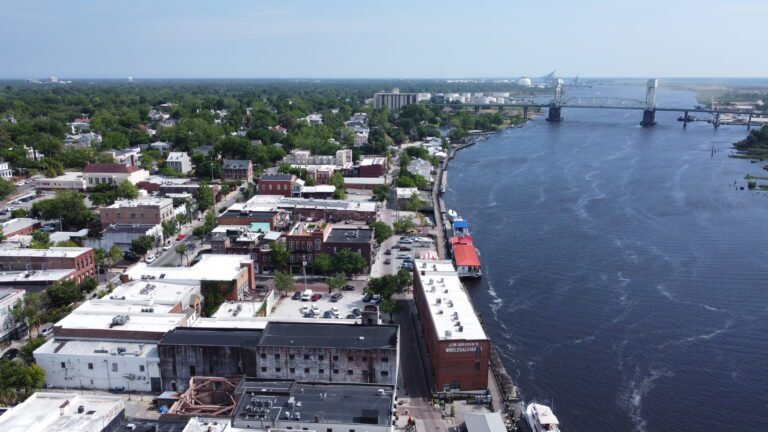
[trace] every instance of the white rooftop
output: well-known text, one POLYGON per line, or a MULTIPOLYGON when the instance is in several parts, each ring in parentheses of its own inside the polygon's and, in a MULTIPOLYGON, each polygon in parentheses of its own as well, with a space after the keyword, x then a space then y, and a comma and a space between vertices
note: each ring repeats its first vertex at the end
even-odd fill
POLYGON ((82 254, 92 250, 92 248, 84 247, 52 247, 48 249, 4 249, 0 250, 0 256, 31 257, 47 257, 74 258, 79 256, 82 254))
POLYGON ((452 262, 448 260, 420 260, 415 260, 415 272, 417 272, 423 286, 429 309, 439 340, 479 340, 488 339, 470 300, 460 281, 452 262))
POLYGON ((118 286, 107 296, 103 299, 122 300, 135 304, 174 305, 181 302, 183 306, 188 306, 191 294, 199 294, 200 287, 198 282, 182 283, 170 283, 155 281, 157 280, 148 281, 136 280, 118 286))
POLYGON ((49 354, 93 356, 95 355, 108 356, 158 357, 156 344, 146 343, 120 342, 96 340, 64 340, 52 338, 35 350, 33 354, 49 354))
POLYGON ((125 272, 131 280, 140 280, 149 278, 148 281, 200 281, 204 280, 223 281, 228 281, 236 279, 241 269, 241 263, 245 261, 251 262, 251 256, 245 255, 203 254, 199 262, 191 267, 151 267, 143 262, 139 262, 125 272))
POLYGON ((360 166, 378 165, 382 165, 385 163, 385 159, 382 157, 365 157, 367 158, 363 158, 360 162, 360 166))
POLYGON ((9 432, 100 432, 124 410, 124 402, 120 396, 109 396, 81 395, 73 393, 37 392, 28 399, 0 416, 0 431, 9 432), (77 413, 80 406, 84 407, 84 413, 77 413))
POLYGON ((464 418, 466 426, 467 432, 506 432, 507 430, 500 412, 494 412, 492 413, 468 413, 464 414, 464 418))
POLYGON ((214 318, 246 318, 255 317, 257 313, 263 308, 263 302, 259 301, 252 302, 240 301, 238 302, 228 301, 223 303, 222 303, 218 310, 211 316, 214 318))
POLYGON ((190 183, 190 180, 187 178, 178 178, 168 177, 156 175, 152 175, 145 181, 150 183, 164 185, 169 185, 176 184, 178 185, 190 183))
POLYGON ((89 300, 81 304, 77 309, 77 313, 110 313, 114 315, 143 313, 148 314, 165 314, 170 313, 174 305, 162 304, 140 304, 143 302, 135 302, 131 299, 127 300, 115 299, 106 299, 97 299, 89 300))
POLYGON ((241 430, 240 428, 233 428, 229 418, 213 418, 191 417, 182 432, 237 432, 241 430))
POLYGON ((252 210, 261 206, 266 206, 286 209, 291 208, 319 208, 358 211, 376 213, 377 202, 327 199, 313 199, 288 197, 273 195, 255 195, 244 204, 238 203, 232 205, 229 210, 238 210, 246 208, 252 210))
POLYGON ((72 269, 50 269, 48 270, 15 271, 13 272, 8 271, 4 272, 0 272, 0 283, 23 282, 29 283, 34 282, 60 281, 76 271, 72 269))
POLYGON ((149 206, 165 206, 172 205, 172 200, 168 198, 154 197, 142 197, 138 199, 132 200, 118 200, 113 204, 106 208, 124 208, 128 207, 149 206))
POLYGON ((386 183, 386 179, 383 177, 344 177, 344 183, 353 185, 355 184, 378 185, 382 185, 386 183))
POLYGON ((36 219, 30 218, 14 218, 0 223, 0 227, 1 226, 4 233, 8 233, 12 232, 29 227, 40 222, 36 219))
POLYGON ((309 319, 301 317, 292 318, 290 317, 269 315, 268 317, 229 317, 223 316, 219 317, 201 318, 197 319, 190 327, 212 328, 234 328, 257 329, 264 329, 269 322, 280 322, 310 324, 314 323, 321 324, 357 324, 359 320, 353 319, 309 319))
POLYGON ((302 193, 335 193, 336 187, 332 185, 317 185, 315 186, 304 186, 300 189, 302 193))
POLYGON ((403 188, 399 187, 395 189, 397 199, 409 198, 414 194, 418 195, 418 189, 416 188, 403 188))

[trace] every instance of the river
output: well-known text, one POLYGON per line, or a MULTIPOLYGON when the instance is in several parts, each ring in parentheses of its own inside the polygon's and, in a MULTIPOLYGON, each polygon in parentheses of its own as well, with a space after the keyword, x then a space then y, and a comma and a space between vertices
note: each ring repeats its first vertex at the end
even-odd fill
MULTIPOLYGON (((745 136, 745 127, 722 127, 716 130, 708 123, 693 123, 685 131, 676 119, 678 113, 657 113, 658 126, 645 129, 637 126, 643 114, 637 111, 565 109, 562 124, 549 124, 540 117, 521 128, 505 130, 472 147, 459 152, 450 164, 445 202, 468 221, 483 263, 484 279, 466 284, 491 338, 525 398, 552 401, 563 431, 719 431, 768 430, 768 226, 765 222, 768 194, 737 189, 746 174, 765 175, 762 164, 729 158, 731 144, 745 136)), ((694 93, 661 88, 657 98, 658 106, 694 106, 694 93)), ((643 99, 643 87, 601 86, 579 92, 643 99)))

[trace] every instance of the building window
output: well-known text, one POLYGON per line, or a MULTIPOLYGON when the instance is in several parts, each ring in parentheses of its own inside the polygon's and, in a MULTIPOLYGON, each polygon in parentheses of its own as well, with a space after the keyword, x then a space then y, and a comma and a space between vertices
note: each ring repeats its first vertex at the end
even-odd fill
POLYGON ((338 356, 336 355, 334 355, 332 359, 334 360, 332 361, 338 361, 338 356))
POLYGON ((304 372, 305 374, 309 374, 310 373, 310 369, 308 368, 304 368, 304 372))
POLYGON ((475 370, 480 370, 481 366, 480 368, 480 363, 481 362, 477 361, 475 363, 475 370))
POLYGON ((322 374, 320 375, 324 374, 324 369, 319 369, 319 374, 322 374))
POLYGON ((324 355, 319 355, 319 361, 323 361, 324 359, 324 355))
POLYGON ((349 369, 348 371, 348 375, 352 375, 354 374, 353 370, 349 369))
POLYGON ((118 364, 116 363, 112 363, 112 372, 118 372, 118 364))
POLYGON ((89 370, 93 370, 94 368, 93 363, 88 363, 88 366, 87 366, 89 370))
POLYGON ((365 357, 362 357, 362 361, 365 362, 367 361, 367 357, 363 356, 365 357))
POLYGON ((275 360, 279 360, 280 358, 280 354, 274 354, 274 356, 275 360))
POLYGON ((265 367, 261 367, 261 372, 267 372, 267 368, 265 367))
POLYGON ((262 359, 266 359, 266 353, 261 353, 261 357, 262 359))
POLYGON ((385 363, 388 362, 388 357, 382 357, 381 360, 381 362, 385 363))
POLYGON ((289 371, 291 374, 295 374, 295 368, 290 368, 289 371))
POLYGON ((310 356, 306 354, 303 356, 304 360, 309 360, 309 358, 310 356))
POLYGON ((290 360, 294 360, 295 359, 295 355, 294 354, 290 354, 289 357, 290 360))
POLYGON ((383 377, 387 377, 388 375, 388 371, 381 371, 381 376, 383 377))
POLYGON ((60 364, 61 368, 66 368, 65 362, 61 362, 60 364))
POLYGON ((339 372, 339 370, 337 369, 333 369, 333 374, 338 374, 339 372))
POLYGON ((139 371, 142 372, 146 371, 145 370, 145 366, 144 365, 140 365, 139 367, 139 371))
POLYGON ((276 373, 280 373, 281 372, 281 368, 280 367, 276 367, 275 370, 276 373))
POLYGON ((189 366, 190 376, 196 376, 196 369, 194 365, 191 365, 189 366))
POLYGON ((348 356, 348 360, 349 362, 353 362, 354 360, 353 356, 348 356))

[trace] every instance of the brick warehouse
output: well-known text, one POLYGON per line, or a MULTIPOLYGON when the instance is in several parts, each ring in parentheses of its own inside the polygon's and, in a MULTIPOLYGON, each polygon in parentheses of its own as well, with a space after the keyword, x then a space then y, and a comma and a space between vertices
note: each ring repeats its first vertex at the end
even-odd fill
POLYGON ((269 322, 264 329, 245 329, 176 328, 165 335, 158 345, 162 386, 164 390, 184 390, 192 376, 199 375, 225 376, 244 375, 260 379, 295 379, 318 382, 349 383, 375 383, 393 385, 397 382, 399 350, 399 330, 397 326, 383 325, 366 326, 347 324, 269 322))
POLYGON ((487 389, 490 347, 490 343, 476 315, 470 300, 463 288, 451 261, 439 260, 416 260, 414 274, 414 297, 422 326, 426 345, 429 352, 435 386, 437 391, 447 391, 451 390, 472 391, 487 389))
POLYGON ((93 249, 81 247, 52 247, 48 249, 10 249, 0 250, 0 271, 21 271, 44 270, 75 270, 69 279, 79 284, 87 277, 95 277, 95 266, 93 249))

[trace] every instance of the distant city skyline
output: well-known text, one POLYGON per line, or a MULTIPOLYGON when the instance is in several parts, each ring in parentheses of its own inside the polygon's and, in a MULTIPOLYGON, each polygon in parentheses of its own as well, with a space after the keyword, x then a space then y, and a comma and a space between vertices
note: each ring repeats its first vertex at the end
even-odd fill
POLYGON ((545 2, 476 1, 412 2, 401 0, 384 2, 296 1, 287 2, 234 0, 225 2, 201 1, 110 1, 76 0, 67 2, 8 0, 3 3, 0 25, 0 79, 57 77, 64 79, 101 78, 403 78, 538 77, 557 69, 560 76, 607 77, 766 77, 768 57, 761 55, 757 44, 768 12, 768 3, 755 0, 716 1, 712 0, 664 2, 660 0, 630 3, 602 0, 575 2, 556 0, 545 2))

